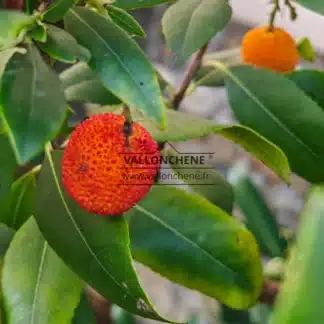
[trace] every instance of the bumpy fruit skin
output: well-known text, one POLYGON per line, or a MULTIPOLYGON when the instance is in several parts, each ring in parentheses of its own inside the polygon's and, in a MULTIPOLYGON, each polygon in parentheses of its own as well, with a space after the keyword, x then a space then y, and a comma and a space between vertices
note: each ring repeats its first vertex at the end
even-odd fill
POLYGON ((258 67, 268 68, 269 69, 278 72, 288 72, 293 70, 299 62, 299 55, 295 41, 286 31, 278 27, 274 27, 270 32, 268 26, 264 26, 250 30, 244 37, 242 44, 241 52, 244 63, 254 65, 258 67))
POLYGON ((160 154, 156 143, 146 129, 137 123, 132 124, 132 133, 127 142, 123 130, 125 120, 124 116, 110 113, 95 115, 81 123, 73 132, 65 149, 62 160, 62 183, 68 193, 83 209, 99 215, 119 215, 131 208, 148 193, 160 166, 160 154))

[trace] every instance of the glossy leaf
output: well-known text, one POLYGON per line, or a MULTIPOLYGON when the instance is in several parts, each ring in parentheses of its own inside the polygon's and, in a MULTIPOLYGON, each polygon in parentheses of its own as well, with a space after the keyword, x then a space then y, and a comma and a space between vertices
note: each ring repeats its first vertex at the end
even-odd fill
POLYGON ((14 154, 11 147, 8 139, 6 135, 0 134, 0 176, 1 181, 0 184, 0 199, 1 203, 4 196, 9 192, 11 185, 14 180, 14 176, 17 165, 14 154))
POLYGON ((129 14, 125 11, 121 9, 111 5, 108 5, 107 8, 108 13, 111 18, 118 26, 122 28, 131 35, 139 36, 141 37, 145 37, 145 33, 144 31, 137 21, 129 14))
POLYGON ((111 314, 112 320, 114 324, 136 324, 135 318, 134 318, 133 314, 132 314, 128 312, 116 305, 112 305, 111 308, 111 314))
POLYGON ((62 259, 92 287, 109 300, 132 312, 142 316, 154 319, 163 320, 154 310, 138 281, 132 262, 129 246, 129 241, 127 224, 123 217, 104 217, 92 214, 83 210, 71 199, 67 196, 60 183, 61 175, 60 165, 62 152, 56 152, 51 154, 47 151, 47 158, 43 164, 37 185, 37 196, 35 216, 42 232, 49 243, 62 259))
POLYGON ((170 83, 164 77, 159 71, 156 71, 159 85, 161 90, 164 91, 169 87, 172 87, 170 83))
POLYGON ((83 285, 81 280, 70 270, 48 245, 38 228, 34 218, 30 218, 15 235, 6 254, 3 269, 2 284, 6 314, 9 323, 35 323, 43 324, 70 323, 75 309, 79 301, 83 285))
POLYGON ((312 99, 324 110, 324 72, 316 70, 308 70, 304 69, 306 70, 295 71, 287 75, 289 78, 291 80, 302 90, 312 99))
MULTIPOLYGON (((4 224, 0 223, 0 256, 1 268, 2 266, 3 261, 2 259, 4 256, 14 235, 15 231, 11 228, 7 226, 4 224)), ((1 324, 1 320, 0 322, 1 324)))
POLYGON ((42 18, 46 21, 54 23, 62 19, 66 14, 69 10, 71 8, 77 3, 77 0, 55 0, 44 13, 42 18))
POLYGON ((47 32, 44 24, 39 22, 33 26, 27 33, 27 37, 40 42, 45 42, 47 38, 47 32))
POLYGON ((28 15, 18 11, 10 10, 0 10, 0 50, 7 48, 22 40, 22 36, 26 28, 32 25, 35 21, 35 17, 28 15))
POLYGON ((309 39, 307 38, 303 38, 298 44, 297 48, 298 48, 299 55, 305 60, 311 62, 313 62, 316 58, 316 54, 309 39))
POLYGON ((162 27, 166 40, 168 46, 176 56, 176 60, 180 63, 182 63, 192 54, 208 42, 213 37, 226 26, 230 19, 232 12, 228 0, 179 0, 166 11, 162 19, 162 27))
POLYGON ((322 0, 297 0, 297 2, 303 6, 316 12, 320 14, 324 15, 324 4, 322 0))
POLYGON ((153 188, 147 196, 132 209, 125 214, 129 221, 132 253, 136 260, 143 263, 167 278, 188 288, 197 290, 206 295, 217 299, 221 302, 236 309, 244 309, 255 303, 260 292, 262 281, 261 262, 258 247, 251 233, 246 230, 239 222, 203 198, 189 194, 184 191, 173 187, 158 186, 153 188))
MULTIPOLYGON (((10 48, 2 51, 0 51, 0 77, 2 78, 3 73, 6 67, 6 66, 11 58, 15 53, 25 54, 26 52, 25 48, 15 47, 14 48, 10 48)), ((2 120, 1 123, 2 125, 2 120)))
POLYGON ((131 107, 135 107, 162 126, 165 124, 165 110, 155 71, 153 67, 134 40, 123 30, 112 22, 111 20, 89 9, 80 7, 77 7, 70 11, 65 20, 65 25, 67 29, 77 40, 81 45, 89 49, 92 55, 89 65, 99 76, 104 86, 131 107))
POLYGON ((25 3, 25 10, 27 14, 31 14, 36 10, 38 5, 38 1, 36 0, 26 0, 25 3))
POLYGON ((232 309, 223 305, 221 305, 221 319, 220 324, 253 324, 250 319, 249 311, 245 310, 244 311, 232 309))
POLYGON ((113 5, 121 8, 128 9, 144 8, 151 7, 161 4, 170 2, 174 2, 176 0, 116 0, 113 5))
POLYGON ((96 322, 95 316, 93 310, 85 293, 84 292, 81 296, 80 302, 75 311, 75 313, 71 324, 95 324, 96 322))
POLYGON ((285 280, 281 288, 281 292, 277 300, 277 304, 275 310, 271 323, 276 324, 289 324, 320 323, 324 315, 324 310, 320 302, 324 296, 324 286, 322 278, 324 267, 323 245, 324 217, 324 187, 315 187, 311 191, 301 217, 301 222, 299 226, 299 231, 296 246, 293 250, 286 271, 285 280))
POLYGON ((195 82, 195 86, 219 87, 225 85, 226 74, 218 70, 211 66, 207 64, 213 61, 217 61, 220 62, 228 67, 239 66, 237 65, 242 65, 241 50, 240 48, 236 49, 226 50, 214 53, 209 53, 204 56, 201 68, 199 69, 194 78, 195 82))
POLYGON ((62 29, 52 25, 46 25, 47 33, 47 39, 45 43, 39 43, 38 46, 40 49, 54 59, 57 60, 68 63, 75 63, 79 60, 84 61, 88 61, 90 58, 90 52, 85 48, 79 45, 73 37, 68 33, 62 29))
POLYGON ((269 323, 269 318, 273 311, 273 307, 265 304, 258 303, 258 304, 251 308, 249 311, 250 318, 253 324, 262 324, 269 323))
POLYGON ((278 227, 276 222, 276 218, 268 206, 266 202, 258 190, 246 174, 242 173, 241 170, 235 169, 231 170, 230 180, 234 191, 235 201, 244 214, 247 228, 253 233, 262 251, 266 254, 272 257, 283 257, 286 246, 284 241, 280 236, 278 227))
MULTIPOLYGON (((4 224, 0 223, 0 275, 2 278, 2 273, 3 263, 4 257, 12 240, 15 233, 15 231, 4 224)), ((3 305, 3 298, 2 287, 0 287, 0 324, 4 324, 8 322, 6 319, 5 313, 3 305)))
POLYGON ((290 174, 290 170, 287 158, 281 149, 251 129, 247 127, 238 124, 230 125, 219 125, 212 121, 204 119, 198 116, 167 109, 167 119, 168 121, 166 129, 163 131, 158 128, 151 122, 139 114, 135 115, 135 120, 143 125, 151 134, 156 141, 161 142, 169 141, 174 142, 197 138, 211 134, 218 134, 240 145, 247 151, 259 159, 280 176, 284 181, 289 182, 290 174))
POLYGON ((301 91, 293 82, 278 74, 267 70, 253 68, 248 66, 234 68, 230 70, 228 70, 219 64, 217 66, 227 74, 228 78, 226 83, 230 103, 237 119, 243 124, 255 130, 281 148, 287 155, 290 164, 294 172, 311 182, 322 182, 324 179, 324 169, 317 167, 324 162, 324 142, 321 140, 324 129, 324 114, 322 109, 312 100, 301 91))
MULTIPOLYGON (((168 148, 167 151, 168 160, 174 173, 196 193, 201 195, 212 203, 229 213, 232 213, 234 199, 232 187, 220 173, 205 162, 206 156, 197 154, 192 156, 198 162, 195 164, 185 162, 186 157, 190 157, 191 154, 179 152, 172 148, 168 148)), ((163 173, 163 168, 159 171, 163 173)))
POLYGON ((36 48, 29 43, 26 55, 15 54, 8 63, 2 78, 1 89, 2 97, 1 95, 2 114, 8 133, 9 138, 19 164, 24 164, 41 152, 46 142, 54 138, 56 134, 59 130, 64 120, 67 111, 67 107, 65 102, 63 88, 55 72, 44 62, 36 48))
POLYGON ((81 62, 74 65, 64 71, 60 74, 60 78, 65 89, 65 97, 67 101, 72 102, 85 102, 103 105, 112 105, 121 103, 121 101, 108 90, 102 84, 96 73, 93 72, 86 63, 81 62))
POLYGON ((202 66, 197 73, 194 78, 195 82, 195 87, 199 86, 212 87, 221 87, 225 86, 225 74, 214 69, 209 67, 206 67, 202 66))
POLYGON ((4 223, 10 227, 15 229, 19 229, 22 225, 32 214, 32 210, 35 188, 35 170, 31 170, 31 171, 25 174, 14 182, 11 187, 9 193, 8 193, 0 207, 0 221, 4 223))

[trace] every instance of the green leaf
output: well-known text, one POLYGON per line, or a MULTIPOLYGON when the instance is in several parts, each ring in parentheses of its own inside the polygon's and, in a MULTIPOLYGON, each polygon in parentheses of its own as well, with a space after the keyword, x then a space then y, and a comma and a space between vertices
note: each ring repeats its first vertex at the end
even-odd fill
POLYGON ((223 324, 253 324, 250 319, 249 313, 248 311, 244 311, 232 309, 223 305, 221 305, 221 316, 222 318, 220 323, 223 324))
POLYGON ((21 177, 14 182, 11 187, 9 192, 0 207, 0 221, 4 223, 10 227, 15 229, 19 229, 26 220, 32 215, 32 211, 35 188, 35 172, 38 168, 32 170, 21 177))
POLYGON ((281 293, 277 299, 277 303, 271 323, 280 324, 289 324, 320 323, 324 315, 324 310, 320 302, 324 297, 324 287, 322 278, 324 270, 323 240, 324 222, 324 188, 319 186, 312 189, 310 193, 302 215, 298 233, 296 246, 293 250, 286 271, 285 280, 281 287, 281 293))
POLYGON ((309 39, 307 38, 303 38, 298 44, 297 48, 300 55, 303 59, 307 61, 312 62, 316 59, 316 54, 309 39))
POLYGON ((0 50, 10 47, 15 44, 22 40, 22 37, 27 27, 31 26, 35 21, 35 17, 28 15, 18 11, 10 10, 0 10, 0 50))
MULTIPOLYGON (((2 273, 3 263, 4 257, 7 251, 15 233, 15 231, 4 224, 0 223, 0 275, 2 278, 2 273)), ((0 287, 0 324, 4 324, 9 322, 5 319, 5 314, 3 302, 3 298, 2 287, 0 287)))
POLYGON ((135 318, 134 318, 133 314, 132 314, 128 312, 116 305, 112 305, 111 308, 111 312, 112 322, 115 324, 136 324, 135 318))
POLYGON ((62 20, 69 10, 71 8, 77 3, 77 0, 55 0, 43 14, 43 18, 44 20, 49 22, 54 23, 60 20, 62 20))
POLYGON ((131 210, 125 214, 129 221, 132 253, 136 260, 143 263, 167 278, 188 288, 197 290, 206 295, 215 298, 233 308, 244 309, 254 304, 259 295, 262 284, 262 275, 260 255, 257 245, 251 233, 247 231, 243 225, 220 209, 203 198, 189 194, 184 191, 173 187, 158 186, 153 188, 147 196, 131 210))
POLYGON ((76 308, 74 316, 71 324, 95 324, 96 322, 95 316, 92 308, 85 293, 84 292, 81 296, 80 302, 77 308, 76 308))
POLYGON ((183 63, 188 57, 208 42, 215 34, 223 29, 230 20, 232 12, 231 8, 227 0, 179 0, 166 11, 162 19, 162 27, 168 47, 176 54, 176 59, 179 63, 183 63))
POLYGON ((151 134, 156 141, 161 142, 169 141, 174 142, 197 138, 211 134, 219 134, 232 141, 240 145, 247 151, 259 159, 280 176, 284 181, 289 182, 290 174, 290 169, 288 161, 282 150, 272 143, 251 129, 245 126, 237 124, 231 125, 219 125, 212 121, 204 119, 198 116, 167 109, 167 117, 168 123, 166 129, 163 131, 158 128, 151 122, 139 114, 135 115, 135 120, 143 125, 151 134))
POLYGON ((0 78, 2 78, 2 76, 8 63, 12 56, 16 53, 25 54, 26 52, 25 48, 15 47, 14 48, 10 48, 2 51, 0 51, 0 78))
POLYGON ((312 99, 324 110, 324 72, 316 70, 301 70, 299 71, 295 71, 287 75, 289 78, 291 80, 312 99))
POLYGON ((45 42, 47 38, 47 34, 46 29, 44 24, 40 22, 39 22, 33 26, 27 33, 27 37, 40 42, 45 42))
POLYGON ((172 87, 168 80, 167 81, 165 77, 164 79, 164 77, 160 72, 156 70, 158 81, 159 85, 161 90, 164 91, 168 88, 172 88, 172 87))
POLYGON ((25 10, 27 14, 32 14, 37 8, 38 4, 38 0, 26 0, 25 3, 25 10))
POLYGON ((14 154, 11 147, 9 142, 7 136, 1 133, 0 138, 0 179, 1 179, 0 186, 0 200, 2 205, 2 200, 9 191, 12 183, 14 179, 15 170, 17 165, 14 154))
POLYGON ((245 216, 247 228, 253 233, 263 253, 264 253, 272 257, 283 257, 285 252, 286 244, 284 240, 280 236, 275 216, 269 208, 266 202, 255 186, 250 180, 248 176, 238 169, 232 169, 229 177, 234 191, 235 201, 245 216))
POLYGON ((130 9, 143 8, 152 7, 161 4, 170 2, 174 2, 176 0, 116 0, 113 4, 118 7, 126 9, 130 9))
POLYGON ((273 311, 273 307, 265 304, 258 303, 258 304, 253 307, 249 310, 250 318, 253 324, 262 324, 269 323, 269 318, 273 311))
POLYGON ((83 285, 81 280, 68 268, 49 246, 43 237, 38 228, 34 218, 30 218, 24 225, 15 235, 5 256, 3 269, 2 284, 6 314, 8 319, 8 323, 35 323, 44 324, 69 323, 72 318, 75 309, 79 301, 83 285))
POLYGON ((194 77, 195 82, 195 86, 219 87, 225 85, 225 80, 226 76, 225 73, 215 69, 215 68, 207 65, 212 61, 216 61, 220 62, 228 67, 239 66, 237 65, 242 65, 241 50, 239 47, 234 49, 226 50, 214 53, 210 53, 205 55, 204 56, 201 68, 198 71, 194 77))
POLYGON ((145 37, 145 33, 144 31, 137 21, 129 14, 125 11, 121 9, 111 5, 108 5, 107 8, 108 13, 111 18, 116 24, 122 28, 131 35, 139 36, 141 37, 145 37))
POLYGON ((303 6, 316 12, 320 14, 324 15, 324 4, 322 0, 296 0, 297 2, 303 6))
POLYGON ((165 110, 164 105, 159 87, 155 70, 136 43, 126 32, 116 25, 109 19, 94 12, 86 8, 78 7, 70 11, 65 20, 65 25, 67 29, 77 40, 82 45, 89 49, 92 55, 89 65, 99 76, 103 84, 107 88, 129 106, 135 107, 147 115, 163 127, 165 123, 165 110))
MULTIPOLYGON (((3 261, 2 259, 5 254, 14 235, 15 231, 11 228, 7 226, 4 224, 0 223, 0 256, 1 268, 2 266, 3 261)), ((0 298, 1 300, 1 296, 0 298)), ((0 322, 1 324, 1 320, 0 322)))
POLYGON ((225 72, 229 76, 226 83, 230 103, 237 119, 243 124, 255 130, 272 142, 280 147, 287 155, 290 164, 294 172, 311 182, 320 182, 324 180, 324 169, 317 167, 324 162, 324 144, 322 137, 324 130, 324 117, 323 110, 312 100, 307 96, 290 80, 276 73, 266 70, 253 68, 248 66, 231 68, 233 69, 228 70, 223 66, 217 63, 217 67, 225 72))
POLYGON ((216 87, 221 87, 225 86, 225 79, 226 75, 225 74, 218 71, 217 71, 213 68, 202 66, 196 74, 194 78, 195 82, 194 81, 195 89, 197 86, 216 87))
POLYGON ((65 102, 63 88, 55 72, 44 62, 36 48, 29 43, 26 55, 15 54, 8 63, 2 78, 1 89, 1 94, 2 116, 8 132, 9 139, 19 164, 24 164, 30 160, 43 150, 45 143, 54 138, 64 121, 67 110, 67 106, 65 102))
MULTIPOLYGON (((193 156, 187 153, 182 154, 174 149, 169 147, 167 150, 168 161, 176 175, 196 193, 201 195, 212 203, 229 213, 232 213, 234 199, 232 187, 216 169, 209 166, 205 163, 206 156, 197 154, 193 156), (186 158, 191 156, 199 162, 196 164, 185 163, 186 158)), ((159 172, 163 172, 163 169, 159 172)))
POLYGON ((156 312, 139 284, 132 262, 129 246, 129 241, 127 224, 123 217, 104 217, 92 214, 83 210, 71 199, 62 190, 60 182, 61 176, 60 164, 62 152, 47 153, 47 158, 43 164, 37 185, 37 196, 35 216, 40 228, 46 239, 53 248, 64 261, 92 287, 111 302, 117 304, 131 312, 149 318, 163 320, 156 312))
POLYGON ((75 63, 79 60, 84 61, 88 61, 91 56, 89 51, 85 48, 79 45, 75 39, 67 32, 62 29, 57 27, 53 25, 46 25, 47 33, 47 39, 45 43, 39 43, 38 46, 41 50, 56 60, 68 63, 75 63))
POLYGON ((121 101, 115 96, 106 88, 102 84, 96 73, 93 72, 86 63, 81 62, 74 65, 64 71, 60 74, 60 78, 65 89, 65 97, 68 102, 85 102, 103 105, 112 105, 121 103, 121 101))

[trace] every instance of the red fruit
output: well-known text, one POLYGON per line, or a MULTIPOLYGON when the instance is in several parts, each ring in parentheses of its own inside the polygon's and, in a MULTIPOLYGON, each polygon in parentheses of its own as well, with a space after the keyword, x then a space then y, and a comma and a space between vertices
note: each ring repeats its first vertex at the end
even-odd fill
POLYGON ((137 123, 132 123, 132 132, 127 141, 123 131, 125 120, 124 116, 109 113, 94 116, 86 120, 76 127, 70 138, 62 159, 62 182, 69 195, 85 210, 102 215, 118 215, 130 209, 148 193, 160 166, 160 154, 156 143, 146 129, 137 123))

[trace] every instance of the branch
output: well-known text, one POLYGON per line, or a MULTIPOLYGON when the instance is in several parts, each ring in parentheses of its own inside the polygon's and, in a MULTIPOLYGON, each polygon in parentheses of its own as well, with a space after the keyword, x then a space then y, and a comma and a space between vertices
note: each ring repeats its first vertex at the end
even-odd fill
POLYGON ((293 21, 295 21, 297 17, 297 15, 296 8, 292 5, 290 1, 292 0, 285 0, 285 5, 289 8, 290 12, 290 19, 293 21))
POLYGON ((98 293, 92 288, 89 286, 87 286, 86 291, 87 296, 90 304, 94 312, 97 324, 110 324, 112 323, 111 312, 111 303, 108 301, 98 293))
POLYGON ((279 294, 280 288, 280 283, 275 281, 265 280, 263 284, 263 288, 261 294, 259 298, 259 302, 269 305, 273 305, 275 303, 277 295, 279 294))
POLYGON ((207 43, 196 53, 191 62, 186 72, 183 80, 180 86, 173 99, 173 105, 175 110, 176 110, 183 99, 193 77, 201 66, 202 59, 207 49, 208 45, 208 43, 207 43))

